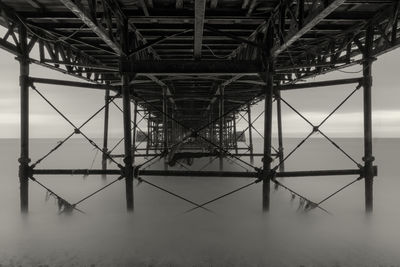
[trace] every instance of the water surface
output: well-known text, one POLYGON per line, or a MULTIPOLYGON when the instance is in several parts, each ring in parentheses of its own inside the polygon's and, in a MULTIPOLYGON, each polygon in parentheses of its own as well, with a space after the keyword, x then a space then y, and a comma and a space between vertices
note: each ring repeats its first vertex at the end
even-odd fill
MULTIPOLYGON (((1 139, 0 144, 0 212, 1 216, 0 239, 0 263, 4 266, 92 266, 313 266, 400 266, 400 207, 399 181, 397 167, 399 163, 400 139, 379 139, 374 141, 374 153, 380 174, 375 181, 375 208, 373 216, 366 217, 364 213, 364 182, 360 181, 322 205, 331 212, 332 216, 318 210, 307 213, 298 212, 298 198, 291 202, 291 194, 283 189, 273 190, 271 196, 271 212, 265 215, 261 211, 261 184, 257 184, 208 206, 216 214, 211 214, 202 210, 187 214, 183 214, 191 205, 145 184, 135 184, 135 213, 127 216, 125 209, 124 182, 119 182, 78 206, 88 214, 75 213, 71 216, 59 216, 56 203, 53 199, 45 201, 45 191, 34 183, 30 182, 30 215, 24 219, 19 213, 19 187, 17 175, 18 139, 1 139)), ((147 177, 150 181, 200 203, 253 181, 248 179, 229 178, 163 177, 147 177)), ((311 139, 286 162, 286 170, 354 168, 354 164, 323 139, 311 139)), ((39 180, 69 201, 74 202, 105 184, 99 176, 38 176, 39 180)), ((97 152, 83 140, 75 139, 42 163, 38 168, 90 168, 97 152)), ((357 177, 341 177, 287 178, 281 182, 316 202, 357 177)), ((53 139, 33 139, 31 143, 31 159, 35 160, 48 151, 58 141, 53 139)), ((337 139, 338 143, 352 156, 359 161, 362 156, 362 139, 337 139)), ((230 161, 224 161, 224 169, 240 171, 245 169, 230 161)), ((284 144, 286 154, 298 143, 297 139, 286 139, 284 144)), ((209 158, 197 160, 191 168, 196 171, 209 162, 209 158)), ((218 170, 218 159, 204 170, 218 170)), ((100 154, 97 155, 92 168, 100 168, 100 154)), ((262 140, 255 140, 257 151, 262 147, 262 140)), ((158 169, 165 167, 161 161, 151 167, 158 169)), ((254 164, 259 167, 262 161, 256 157, 254 164)), ((115 177, 109 176, 106 181, 112 181, 115 177)))

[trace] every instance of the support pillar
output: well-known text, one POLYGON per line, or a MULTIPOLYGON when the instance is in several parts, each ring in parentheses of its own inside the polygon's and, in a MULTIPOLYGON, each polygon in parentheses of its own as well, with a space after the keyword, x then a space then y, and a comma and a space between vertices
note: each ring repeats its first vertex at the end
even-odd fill
POLYGON ((170 144, 174 145, 177 141, 176 136, 177 138, 175 128, 176 125, 175 120, 175 111, 173 105, 171 108, 171 118, 172 116, 171 125, 171 129, 170 140, 170 144))
POLYGON ((267 43, 268 41, 266 52, 263 56, 265 71, 262 75, 266 75, 264 79, 266 81, 265 92, 265 102, 264 125, 264 141, 263 174, 263 181, 262 204, 264 212, 269 211, 270 207, 270 181, 269 174, 271 170, 271 165, 272 159, 271 155, 272 133, 272 109, 273 87, 273 59, 271 55, 271 50, 273 46, 273 27, 269 26, 267 33, 267 43))
POLYGON ((20 147, 19 170, 20 192, 20 207, 21 213, 27 213, 29 206, 29 192, 28 188, 29 180, 29 164, 30 160, 29 155, 29 81, 28 83, 29 75, 29 55, 27 41, 27 34, 25 26, 20 26, 19 31, 21 55, 18 59, 20 64, 20 147))
POLYGON ((284 162, 283 145, 282 126, 282 122, 281 105, 281 101, 280 97, 281 93, 279 89, 275 91, 276 98, 277 118, 278 141, 279 165, 279 169, 282 173, 284 170, 284 162))
POLYGON ((249 142, 250 160, 251 164, 255 163, 254 162, 253 151, 253 147, 252 130, 252 126, 251 109, 251 105, 249 104, 247 104, 248 123, 249 142))
MULTIPOLYGON (((104 118, 104 126, 103 141, 103 145, 102 164, 102 170, 107 170, 107 163, 108 143, 108 138, 109 118, 109 105, 110 91, 108 88, 105 93, 105 99, 104 118)), ((101 176, 105 180, 107 176, 105 174, 101 176)))
POLYGON ((220 87, 219 102, 219 143, 220 149, 219 162, 220 170, 223 170, 223 153, 222 149, 224 146, 224 121, 225 121, 223 116, 224 112, 224 88, 222 87, 220 87))
POLYGON ((237 135, 238 137, 237 133, 236 120, 236 115, 234 112, 233 117, 233 139, 235 151, 236 154, 238 154, 238 144, 237 135))
POLYGON ((159 122, 154 121, 153 123, 154 139, 155 143, 155 147, 154 149, 156 153, 157 153, 159 146, 159 122))
POLYGON ((138 107, 137 101, 134 101, 134 111, 133 115, 134 115, 133 121, 133 125, 132 142, 132 163, 136 162, 135 161, 136 145, 137 125, 137 116, 138 110, 137 105, 138 107))
POLYGON ((147 156, 149 154, 149 150, 152 137, 152 134, 150 130, 151 121, 150 120, 151 116, 150 111, 147 116, 147 137, 146 148, 146 152, 147 156))
MULTIPOLYGON (((209 126, 210 134, 209 138, 211 141, 211 142, 215 143, 215 122, 213 122, 214 118, 214 106, 211 102, 210 106, 209 121, 211 123, 209 126)), ((215 149, 210 143, 208 148, 210 153, 212 153, 215 149)), ((212 162, 213 158, 213 157, 210 156, 209 158, 209 162, 212 162)))
MULTIPOLYGON (((162 88, 163 92, 162 91, 163 98, 163 114, 162 118, 163 130, 162 136, 163 134, 163 147, 162 152, 167 152, 168 150, 168 143, 169 145, 168 138, 168 116, 167 118, 168 110, 168 105, 167 100, 168 102, 167 93, 167 89, 168 88, 164 87, 162 88)), ((166 158, 164 161, 164 169, 167 170, 168 170, 168 162, 166 158)))
POLYGON ((373 31, 372 26, 369 26, 366 33, 365 50, 363 65, 363 98, 364 120, 364 155, 363 159, 365 163, 364 162, 365 194, 365 208, 367 213, 372 212, 373 208, 373 181, 374 175, 373 164, 374 158, 372 152, 372 101, 371 103, 372 95, 371 91, 372 87, 372 64, 373 60, 372 55, 373 31))
POLYGON ((163 114, 162 118, 163 120, 163 151, 167 151, 168 149, 168 120, 167 115, 168 111, 167 100, 167 89, 164 87, 162 88, 163 92, 163 114))
MULTIPOLYGON (((127 208, 128 212, 132 212, 134 208, 133 188, 132 149, 131 122, 131 111, 130 88, 130 74, 121 71, 122 91, 123 113, 124 142, 124 161, 125 165, 124 170, 125 178, 126 194, 126 198, 127 208)), ((128 37, 127 39, 128 34, 127 21, 124 21, 122 25, 121 44, 124 51, 128 52, 129 42, 128 37)), ((129 60, 126 56, 121 56, 120 61, 120 69, 122 66, 124 61, 129 60)))

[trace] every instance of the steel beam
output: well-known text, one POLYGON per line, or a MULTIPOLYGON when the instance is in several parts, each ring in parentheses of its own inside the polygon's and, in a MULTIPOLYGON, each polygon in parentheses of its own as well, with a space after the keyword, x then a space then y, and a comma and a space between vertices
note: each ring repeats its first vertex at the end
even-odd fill
POLYGON ((55 85, 65 86, 78 87, 91 89, 110 90, 119 90, 117 87, 106 84, 88 83, 82 82, 78 82, 65 80, 61 80, 44 78, 33 77, 29 77, 29 82, 34 83, 50 84, 55 85))
POLYGON ((333 0, 331 1, 324 1, 329 3, 327 4, 321 4, 325 6, 321 9, 317 9, 316 11, 309 15, 304 19, 303 26, 299 29, 292 32, 289 32, 287 36, 284 36, 284 42, 274 47, 272 53, 272 57, 276 57, 285 50, 292 44, 300 38, 309 31, 321 21, 325 18, 344 2, 346 0, 333 0))
MULTIPOLYGON (((169 170, 154 170, 147 169, 143 170, 139 170, 139 176, 151 176, 194 177, 212 177, 241 178, 259 178, 260 173, 254 172, 243 172, 221 171, 191 171, 169 170)), ((292 177, 294 178, 305 177, 313 177, 336 176, 347 176, 362 175, 363 171, 360 169, 334 169, 332 170, 324 170, 302 171, 276 172, 276 178, 292 177)), ((109 169, 105 171, 100 169, 33 169, 32 172, 35 175, 86 175, 99 175, 103 174, 112 175, 121 175, 121 170, 117 169, 109 169)), ((377 172, 377 167, 373 166, 375 176, 377 172)))
POLYGON ((78 17, 98 36, 113 50, 118 54, 116 55, 120 55, 124 54, 120 45, 113 41, 103 28, 102 26, 97 23, 97 21, 94 21, 91 17, 86 11, 82 5, 78 5, 78 4, 71 0, 60 0, 66 7, 78 17))
POLYGON ((194 58, 197 60, 201 58, 201 56, 203 41, 204 20, 205 16, 206 0, 196 0, 194 4, 195 12, 194 33, 194 58))
POLYGON ((282 85, 277 88, 281 91, 299 89, 303 89, 319 87, 323 87, 341 85, 360 83, 364 82, 362 77, 358 78, 355 78, 341 79, 325 81, 314 82, 300 83, 296 84, 282 85))
POLYGON ((262 71, 262 65, 260 61, 239 61, 215 60, 199 61, 177 60, 146 61, 135 61, 130 64, 125 64, 122 71, 139 74, 164 75, 173 75, 178 74, 182 75, 186 74, 191 75, 195 74, 200 75, 202 74, 207 75, 213 74, 224 75, 233 75, 237 74, 256 75, 262 71))

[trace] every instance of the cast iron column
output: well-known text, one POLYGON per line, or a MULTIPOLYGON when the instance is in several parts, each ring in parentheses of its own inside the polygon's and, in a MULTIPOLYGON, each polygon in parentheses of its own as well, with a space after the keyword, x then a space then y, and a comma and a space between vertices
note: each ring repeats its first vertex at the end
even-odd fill
POLYGON ((27 34, 25 26, 19 26, 20 47, 20 51, 21 55, 18 59, 20 63, 20 147, 19 170, 20 192, 20 208, 22 213, 27 213, 29 205, 28 189, 29 173, 29 164, 30 160, 29 155, 29 81, 28 83, 29 75, 29 54, 27 42, 27 34))
POLYGON ((238 137, 237 133, 236 120, 236 115, 234 111, 233 116, 233 129, 234 127, 233 134, 233 139, 235 151, 236 154, 238 154, 238 144, 237 135, 238 137))
MULTIPOLYGON (((132 212, 134 208, 133 187, 133 181, 132 146, 131 123, 131 112, 130 89, 130 77, 129 73, 124 72, 122 67, 124 63, 128 63, 129 59, 125 56, 121 54, 120 61, 120 66, 122 85, 123 116, 124 138, 124 158, 125 168, 124 168, 126 188, 126 198, 127 208, 128 212, 132 212)), ((122 50, 127 54, 129 45, 128 34, 127 21, 124 21, 122 25, 121 42, 122 50)))
POLYGON ((134 101, 134 112, 133 125, 132 142, 132 160, 133 164, 135 162, 136 144, 137 125, 137 111, 138 113, 137 105, 137 101, 134 101))
POLYGON ((253 150, 252 130, 251 106, 250 104, 247 104, 248 123, 249 141, 250 159, 251 164, 253 164, 254 163, 253 150))
POLYGON ((282 122, 281 105, 280 95, 281 95, 279 88, 275 92, 276 97, 277 119, 278 141, 279 165, 279 169, 282 173, 284 170, 284 164, 283 159, 284 161, 283 146, 282 127, 282 122))
POLYGON ((147 134, 146 151, 146 155, 147 153, 146 157, 149 153, 149 149, 152 137, 151 138, 150 124, 151 126, 150 117, 151 117, 150 112, 147 115, 147 134))
POLYGON ((168 111, 167 100, 167 90, 164 86, 162 89, 163 101, 163 117, 162 115, 163 123, 163 151, 167 151, 168 149, 168 120, 167 115, 168 111))
MULTIPOLYGON (((103 142, 103 146, 102 165, 102 169, 103 171, 107 170, 107 163, 108 143, 108 139, 109 111, 109 105, 110 91, 108 88, 105 93, 105 100, 104 119, 104 127, 103 142)), ((106 179, 107 176, 104 173, 101 178, 106 179)))
POLYGON ((224 169, 223 168, 223 155, 224 153, 222 149, 223 149, 224 145, 224 135, 223 131, 224 127, 224 121, 225 121, 223 116, 224 112, 224 88, 222 87, 220 87, 219 92, 220 92, 219 97, 219 143, 220 149, 219 162, 220 170, 224 169))
POLYGON ((270 181, 269 174, 271 170, 271 165, 272 159, 271 154, 272 132, 272 109, 273 87, 273 59, 271 55, 271 50, 273 46, 273 27, 269 26, 267 34, 267 47, 263 58, 265 70, 265 79, 266 83, 265 92, 265 102, 264 125, 264 141, 263 174, 263 196, 262 200, 263 206, 263 211, 269 211, 270 207, 270 181))
POLYGON ((365 207, 367 213, 372 212, 373 208, 373 179, 374 175, 373 164, 374 158, 372 152, 372 105, 371 101, 372 95, 371 91, 372 83, 372 79, 371 68, 373 59, 372 56, 373 32, 372 26, 369 26, 366 33, 365 50, 363 65, 363 75, 364 79, 363 84, 363 98, 364 120, 364 155, 363 159, 365 163, 364 167, 365 183, 365 207))

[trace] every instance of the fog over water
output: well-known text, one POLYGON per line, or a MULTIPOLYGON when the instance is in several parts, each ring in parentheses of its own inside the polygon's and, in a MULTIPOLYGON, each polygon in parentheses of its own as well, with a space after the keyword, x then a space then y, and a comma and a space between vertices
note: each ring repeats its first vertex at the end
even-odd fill
MULTIPOLYGON (((332 216, 316 209, 308 213, 297 212, 298 198, 292 202, 290 193, 281 188, 271 193, 271 211, 268 215, 261 212, 261 184, 257 184, 208 206, 215 214, 200 210, 187 214, 183 214, 191 205, 145 184, 135 185, 135 213, 130 215, 126 214, 124 181, 119 182, 78 206, 88 214, 75 213, 71 216, 58 215, 57 205, 53 199, 45 202, 45 191, 36 184, 30 182, 30 215, 23 219, 19 213, 19 186, 17 177, 19 142, 15 139, 2 139, 0 143, 1 150, 0 209, 1 216, 0 239, 0 264, 6 266, 127 266, 400 266, 400 210, 398 205, 400 201, 398 171, 400 139, 378 139, 374 141, 374 153, 380 174, 375 181, 375 210, 372 216, 366 217, 364 213, 364 182, 360 181, 325 203, 323 207, 332 212, 332 216)), ((199 203, 204 202, 252 181, 248 179, 228 178, 199 178, 147 177, 150 181, 199 203)), ((287 170, 354 168, 353 164, 336 150, 332 145, 321 139, 311 139, 286 164, 287 170)), ((100 187, 104 184, 100 177, 65 176, 51 177, 37 176, 39 180, 72 203, 100 187)), ((39 168, 89 168, 96 153, 84 140, 74 139, 42 164, 39 168)), ((281 181, 312 200, 317 202, 355 178, 347 177, 286 178, 281 181)), ((34 139, 31 143, 31 158, 36 159, 56 143, 56 139, 34 139)), ((362 139, 338 139, 338 143, 357 159, 362 157, 362 139)), ((244 170, 232 162, 224 161, 225 170, 244 170)), ((285 142, 286 154, 299 140, 288 138, 285 142)), ((196 161, 191 168, 196 170, 208 162, 209 158, 196 161)), ((102 157, 98 154, 93 167, 98 168, 102 157)), ((218 170, 218 159, 207 170, 218 170)), ((255 140, 257 149, 261 148, 262 140, 255 140)), ((157 169, 164 168, 160 162, 151 167, 157 169)), ((260 158, 255 158, 255 165, 260 165, 260 158)), ((109 182, 115 177, 108 177, 109 182)))

